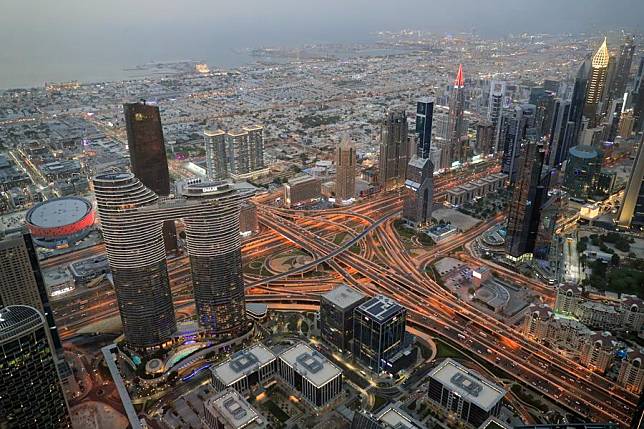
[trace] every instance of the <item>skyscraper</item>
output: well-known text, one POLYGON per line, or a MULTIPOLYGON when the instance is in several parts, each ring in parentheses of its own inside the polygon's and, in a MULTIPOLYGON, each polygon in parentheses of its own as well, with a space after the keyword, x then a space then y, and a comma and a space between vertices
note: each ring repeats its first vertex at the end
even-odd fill
POLYGON ((245 328, 244 288, 241 263, 241 245, 239 233, 239 218, 241 201, 250 193, 237 190, 226 182, 203 183, 194 179, 182 187, 180 196, 162 201, 131 174, 123 173, 98 174, 94 179, 96 198, 125 334, 131 347, 142 349, 160 346, 172 338, 176 331, 176 325, 166 263, 161 244, 161 223, 167 220, 184 219, 186 238, 199 327, 208 336, 235 336, 245 328))
POLYGON ((159 199, 157 195, 132 174, 124 173, 98 174, 93 180, 98 212, 114 284, 125 336, 131 347, 136 348, 156 347, 170 340, 177 330, 165 255, 162 224, 158 222, 151 222, 136 212, 140 209, 153 207, 159 199))
POLYGON ((622 227, 629 228, 627 227, 635 226, 640 228, 644 227, 644 135, 640 141, 636 157, 624 192, 624 196, 617 218, 617 223, 622 227))
MULTIPOLYGON (((170 180, 161 120, 158 106, 153 105, 142 102, 123 104, 130 157, 131 170, 138 179, 158 196, 168 196, 170 192, 170 180)), ((174 222, 168 221, 163 226, 163 239, 166 252, 177 250, 176 229, 174 222)))
POLYGON ((479 154, 483 155, 487 155, 495 153, 495 134, 496 129, 494 124, 485 120, 477 124, 476 129, 476 147, 479 154))
POLYGON ((258 125, 245 127, 237 130, 228 130, 225 135, 225 151, 228 164, 228 173, 235 179, 242 179, 250 177, 265 168, 264 157, 263 127, 258 125))
POLYGON ((518 258, 533 252, 539 224, 541 205, 547 193, 547 182, 541 175, 544 158, 544 151, 543 144, 535 139, 529 139, 524 152, 518 161, 519 166, 517 179, 510 202, 507 223, 506 250, 511 257, 518 258))
POLYGON ((45 316, 46 321, 53 345, 58 354, 62 356, 62 344, 57 330, 35 248, 30 234, 26 231, 8 235, 0 241, 0 307, 14 305, 25 305, 35 308, 45 316))
POLYGON ((461 63, 449 98, 449 107, 448 138, 441 155, 441 169, 449 169, 455 161, 465 162, 467 155, 467 149, 464 144, 464 139, 466 132, 464 125, 464 110, 465 100, 463 70, 461 63))
POLYGON ((536 137, 535 123, 536 107, 530 104, 523 104, 515 108, 510 115, 504 115, 502 119, 502 125, 501 136, 503 140, 503 149, 502 172, 508 174, 510 183, 514 183, 517 176, 518 165, 517 161, 521 155, 521 146, 523 141, 529 137, 536 137))
POLYGON ((621 98, 625 92, 632 64, 633 57, 635 50, 634 40, 632 36, 625 36, 624 43, 621 45, 615 73, 615 77, 611 89, 611 99, 621 98))
POLYGON ((209 180, 222 180, 228 178, 228 165, 226 153, 225 131, 218 129, 206 129, 204 132, 204 136, 206 159, 207 176, 209 180))
POLYGON ((339 203, 352 199, 355 195, 356 158, 355 146, 351 139, 346 138, 336 148, 336 173, 335 194, 336 202, 339 203))
POLYGON ((558 166, 567 159, 569 148, 573 145, 573 141, 575 129, 575 123, 571 121, 571 112, 572 106, 570 101, 557 98, 555 101, 550 129, 547 133, 548 143, 547 163, 551 166, 558 166))
POLYGON ((403 205, 403 218, 408 222, 415 226, 425 225, 430 223, 431 219, 433 199, 433 176, 434 168, 430 158, 421 158, 414 155, 408 164, 405 183, 406 193, 403 205))
POLYGON ((574 131, 571 145, 579 144, 579 140, 581 132, 586 93, 591 67, 591 57, 586 57, 579 68, 575 78, 571 100, 569 120, 574 123, 574 131))
POLYGON ((386 190, 396 189, 404 184, 406 168, 409 158, 408 129, 406 112, 403 110, 392 110, 387 113, 385 120, 381 128, 380 159, 379 157, 380 173, 379 179, 382 188, 386 190))
POLYGON ((598 179, 601 172, 601 158, 597 150, 589 146, 582 145, 578 145, 569 149, 569 155, 564 177, 563 188, 567 191, 571 198, 584 201, 593 195, 595 191, 595 183, 598 179))
POLYGON ((491 123, 494 129, 493 145, 494 153, 498 152, 502 150, 502 146, 499 145, 499 137, 502 113, 503 111, 503 102, 505 95, 505 82, 492 81, 490 94, 488 104, 488 119, 491 123))
POLYGON ((53 346, 47 333, 47 324, 41 313, 33 307, 20 305, 11 305, 0 309, 0 381, 0 427, 15 428, 51 428, 55 429, 72 428, 68 409, 60 379, 56 367, 56 360, 53 353, 53 346))
POLYGON ((592 59, 586 92, 583 114, 589 121, 589 127, 591 128, 598 125, 600 116, 598 109, 604 93, 604 89, 606 84, 610 57, 607 46, 606 37, 602 44, 594 55, 592 59))
POLYGON ((425 97, 417 100, 416 119, 416 130, 417 140, 416 155, 421 158, 429 158, 431 149, 432 133, 433 115, 434 103, 435 101, 433 97, 425 97))

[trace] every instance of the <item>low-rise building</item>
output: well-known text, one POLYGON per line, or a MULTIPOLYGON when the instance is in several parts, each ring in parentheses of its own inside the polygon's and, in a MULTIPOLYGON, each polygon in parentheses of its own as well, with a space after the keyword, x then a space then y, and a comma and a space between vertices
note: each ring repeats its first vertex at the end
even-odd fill
POLYGON ((317 351, 312 349, 306 343, 299 343, 281 353, 278 359, 280 377, 306 401, 315 408, 324 407, 334 400, 342 391, 342 371, 334 364, 317 351))
POLYGON ((567 315, 573 315, 573 314, 581 300, 582 288, 572 283, 560 285, 557 289, 554 309, 556 313, 567 315))
POLYGON ((491 175, 453 188, 447 191, 447 201, 454 206, 460 206, 476 198, 485 196, 489 193, 495 192, 504 187, 507 179, 508 175, 504 173, 496 173, 491 175))
POLYGON ((636 332, 640 332, 644 326, 644 302, 636 296, 626 296, 621 303, 621 307, 623 314, 623 320, 624 328, 636 332))
POLYGON ((609 332, 593 334, 580 348, 580 362, 592 370, 602 373, 605 372, 613 358, 616 348, 616 344, 609 332))
POLYGON ((574 316, 582 323, 592 328, 603 330, 610 330, 621 327, 623 320, 623 314, 620 309, 618 309, 612 305, 594 301, 585 301, 578 304, 574 312, 574 316))
POLYGON ((270 380, 275 374, 277 370, 277 360, 274 354, 263 345, 259 344, 238 352, 232 356, 226 361, 215 367, 211 368, 211 382, 216 391, 222 391, 228 388, 233 388, 243 394, 247 394, 253 386, 263 384, 270 380))
POLYGON ((502 400, 506 393, 504 389, 494 384, 473 371, 450 359, 445 359, 429 373, 428 399, 448 412, 454 412, 459 419, 475 427, 479 426, 491 416, 499 416, 502 400))
POLYGON ((284 199, 286 207, 291 207, 320 199, 321 195, 321 185, 320 180, 314 177, 306 175, 302 175, 288 180, 284 187, 285 194, 284 199))
POLYGON ((617 382, 626 389, 636 394, 640 394, 644 389, 644 352, 641 350, 632 350, 627 352, 625 357, 620 364, 619 372, 617 382))
POLYGON ((229 388, 206 399, 204 403, 204 419, 206 424, 209 429, 263 429, 267 427, 267 420, 239 394, 236 390, 229 388))

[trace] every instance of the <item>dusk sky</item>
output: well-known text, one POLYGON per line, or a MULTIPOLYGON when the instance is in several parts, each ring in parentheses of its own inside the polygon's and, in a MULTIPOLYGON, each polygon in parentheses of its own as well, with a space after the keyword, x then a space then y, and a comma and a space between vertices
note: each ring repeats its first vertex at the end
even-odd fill
POLYGON ((642 30, 644 19, 644 0, 485 0, 440 1, 436 0, 241 0, 232 1, 212 0, 114 0, 103 2, 80 0, 63 0, 55 3, 49 0, 5 1, 0 16, 0 40, 4 41, 0 54, 0 62, 5 68, 0 79, 9 80, 16 74, 21 75, 49 70, 57 77, 71 67, 100 69, 110 65, 126 66, 153 60, 203 59, 213 61, 220 57, 223 65, 232 48, 285 45, 294 46, 312 42, 341 42, 365 40, 376 31, 408 28, 443 33, 477 30, 482 35, 496 36, 524 32, 561 32, 600 31, 620 28, 642 30))

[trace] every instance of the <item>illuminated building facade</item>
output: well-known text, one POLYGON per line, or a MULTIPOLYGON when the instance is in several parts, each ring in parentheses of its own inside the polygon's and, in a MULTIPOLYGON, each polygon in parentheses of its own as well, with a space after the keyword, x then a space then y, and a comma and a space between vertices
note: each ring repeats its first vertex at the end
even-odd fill
POLYGON ((67 404, 64 396, 63 389, 56 367, 56 361, 50 341, 47 324, 41 313, 33 307, 21 305, 11 305, 0 309, 0 393, 0 427, 17 428, 51 428, 55 429, 72 428, 67 404))
POLYGON ((353 337, 354 309, 369 298, 360 292, 346 285, 342 285, 320 296, 320 329, 322 338, 326 341, 342 351, 348 351, 350 346, 349 344, 353 337))
POLYGON ((241 262, 241 245, 239 231, 239 214, 242 200, 249 196, 247 192, 237 191, 230 184, 219 182, 205 183, 195 180, 184 187, 180 197, 161 199, 130 173, 108 173, 97 175, 94 179, 95 194, 125 335, 130 346, 141 349, 157 347, 172 339, 176 332, 176 324, 161 232, 163 222, 182 218, 185 224, 187 248, 190 259, 192 280, 199 326, 208 336, 237 336, 246 326, 244 291, 241 262))
POLYGON ((583 114, 589 121, 589 128, 598 126, 600 117, 599 110, 599 106, 603 96, 607 80, 610 55, 608 51, 606 39, 604 39, 603 43, 594 55, 592 59, 586 92, 583 114))

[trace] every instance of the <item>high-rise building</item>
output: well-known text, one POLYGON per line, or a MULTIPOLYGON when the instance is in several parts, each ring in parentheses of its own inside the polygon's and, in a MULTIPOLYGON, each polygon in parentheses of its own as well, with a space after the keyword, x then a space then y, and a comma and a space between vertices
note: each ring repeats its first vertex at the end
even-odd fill
POLYGON ((391 370, 392 366, 392 358, 403 349, 405 340, 406 310, 402 305, 387 297, 380 295, 372 298, 356 308, 354 314, 354 326, 353 331, 354 335, 353 352, 355 359, 376 373, 391 370))
POLYGON ((403 205, 403 218, 408 222, 415 226, 426 225, 431 221, 433 198, 433 174, 434 168, 430 158, 421 158, 414 155, 408 165, 407 170, 405 183, 406 193, 403 205))
MULTIPOLYGON (((164 139, 161 120, 158 106, 149 104, 142 102, 124 104, 124 111, 130 159, 130 167, 132 172, 145 186, 153 191, 158 196, 164 197, 170 195, 170 179, 164 139)), ((163 239, 166 252, 176 251, 177 247, 176 228, 173 221, 166 221, 163 226, 163 239)))
POLYGON ((209 180, 223 180, 228 178, 228 165, 226 151, 225 131, 218 129, 206 129, 204 131, 204 135, 206 158, 206 162, 207 176, 209 180))
POLYGON ((94 189, 125 335, 130 347, 141 349, 157 347, 172 339, 177 330, 166 262, 162 244, 161 225, 166 220, 184 219, 187 247, 190 260, 193 287, 199 326, 207 336, 235 336, 245 327, 244 287, 241 269, 241 245, 239 231, 240 203, 248 194, 222 182, 203 183, 194 179, 184 187, 179 197, 161 200, 133 175, 126 173, 105 173, 94 177, 94 189))
POLYGON ((644 135, 640 141, 636 157, 624 192, 624 196, 617 218, 618 225, 627 228, 632 226, 641 228, 644 227, 644 135))
POLYGON ((62 345, 54 319, 49 299, 33 241, 30 234, 25 231, 11 234, 0 240, 0 307, 14 305, 25 305, 35 308, 45 316, 46 321, 53 345, 57 353, 62 357, 62 345))
POLYGON ((547 193, 547 181, 541 174, 544 158, 543 144, 531 138, 527 143, 526 150, 518 162, 519 166, 517 179, 510 202, 507 225, 506 250, 511 257, 518 258, 533 252, 536 240, 541 207, 544 197, 547 193))
POLYGON ((346 285, 342 285, 320 296, 320 329, 322 338, 326 341, 342 351, 348 351, 350 346, 350 342, 353 338, 353 317, 354 309, 369 298, 360 292, 346 285))
POLYGON ((600 116, 599 106, 603 96, 608 74, 608 69, 610 57, 607 46, 606 37, 601 46, 594 55, 592 59, 586 92, 583 114, 589 121, 589 127, 594 127, 598 125, 600 116))
POLYGON ((225 135, 225 149, 228 165, 228 171, 231 177, 235 179, 242 179, 250 177, 265 169, 264 158, 263 126, 250 126, 235 130, 228 130, 225 135))
POLYGON ((627 34, 624 39, 624 43, 621 45, 616 67, 615 76, 611 88, 610 99, 622 98, 626 90, 626 87, 628 82, 634 54, 636 48, 633 37, 627 34))
POLYGON ((355 195, 356 158, 355 144, 349 139, 344 139, 336 148, 335 158, 336 168, 336 174, 335 193, 336 203, 341 203, 352 199, 355 195))
POLYGON ((502 172, 508 175, 510 183, 514 183, 517 177, 518 161, 522 152, 522 143, 527 137, 536 138, 535 120, 536 108, 533 104, 523 104, 515 108, 510 115, 504 115, 502 119, 502 124, 501 137, 503 140, 503 149, 502 172))
POLYGON ((464 86, 463 69, 461 63, 449 98, 449 119, 447 143, 444 147, 441 156, 441 169, 447 169, 451 168, 452 164, 457 161, 461 163, 465 162, 468 152, 466 145, 466 131, 464 120, 465 97, 464 86))
POLYGON ((644 131, 644 56, 640 57, 640 62, 635 79, 634 89, 631 97, 632 103, 634 122, 634 131, 644 131))
POLYGON ((403 110, 392 110, 387 113, 385 120, 381 128, 381 138, 379 163, 380 167, 380 175, 379 175, 381 187, 386 190, 396 189, 404 184, 406 168, 409 159, 408 128, 406 112, 403 110))
POLYGON ((430 156, 432 136, 433 114, 434 106, 435 101, 433 97, 425 97, 417 100, 416 119, 416 134, 417 138, 416 155, 421 158, 429 158, 430 156))
POLYGON ((566 166, 563 184, 563 188, 567 191, 571 198, 584 201, 591 197, 595 192, 595 184, 601 171, 601 158, 597 150, 589 146, 578 145, 570 148, 568 160, 566 166))
POLYGON ((571 146, 572 145, 578 144, 580 136, 586 95, 586 91, 588 86, 588 80, 590 75, 591 65, 591 57, 586 57, 580 66, 576 75, 571 98, 569 121, 574 122, 574 132, 571 146))
POLYGON ((566 100, 556 99, 554 105, 554 109, 552 117, 550 129, 547 134, 548 142, 547 164, 554 167, 558 166, 567 159, 569 149, 573 144, 574 140, 575 124, 571 119, 571 102, 566 100))
POLYGON ((496 129, 494 123, 487 121, 482 121, 477 124, 476 129, 476 149, 480 155, 487 155, 495 153, 496 149, 495 142, 496 129))
POLYGON ((535 105, 535 126, 538 137, 542 137, 547 135, 550 129, 554 111, 556 98, 554 93, 547 91, 542 87, 533 87, 530 92, 529 103, 535 105))
POLYGON ((493 145, 494 153, 501 151, 502 147, 499 143, 499 137, 505 93, 505 82, 492 81, 488 105, 488 119, 491 123, 494 129, 493 145))
POLYGON ((0 393, 0 427, 13 428, 52 428, 56 429, 71 428, 71 421, 60 378, 56 366, 56 360, 48 332, 47 324, 42 314, 33 307, 20 305, 11 305, 0 309, 0 393))

